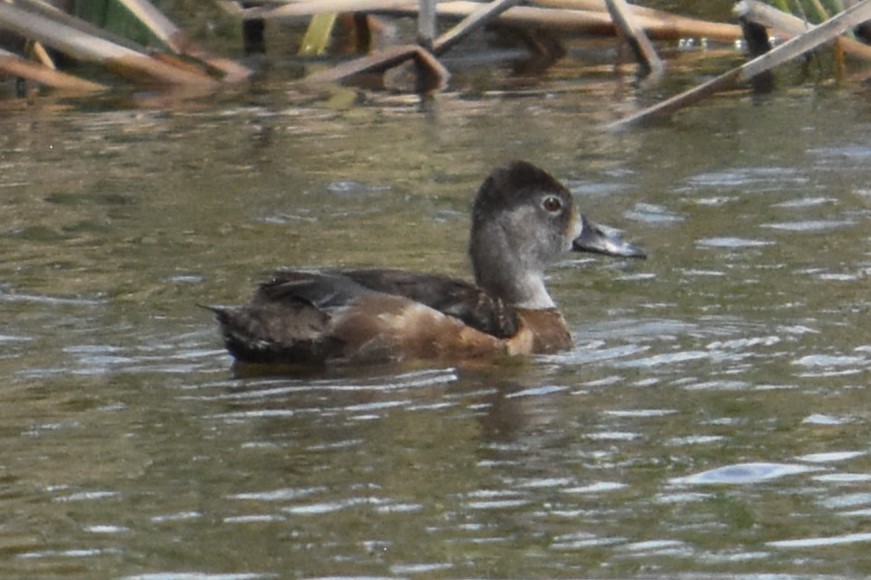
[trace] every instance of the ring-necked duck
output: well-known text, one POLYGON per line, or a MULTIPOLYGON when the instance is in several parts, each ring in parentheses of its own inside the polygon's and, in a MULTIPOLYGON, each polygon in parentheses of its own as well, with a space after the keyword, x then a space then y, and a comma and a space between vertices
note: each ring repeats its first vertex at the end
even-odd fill
POLYGON ((544 268, 562 254, 571 250, 629 257, 646 257, 643 249, 598 226, 580 214, 569 191, 547 172, 527 162, 514 162, 494 170, 480 186, 473 207, 469 250, 476 283, 441 275, 379 269, 281 270, 260 286, 249 305, 234 307, 207 307, 217 315, 227 349, 241 363, 318 365, 330 362, 377 362, 414 359, 464 360, 500 353, 512 355, 555 352, 572 346, 566 323, 545 287, 544 268))

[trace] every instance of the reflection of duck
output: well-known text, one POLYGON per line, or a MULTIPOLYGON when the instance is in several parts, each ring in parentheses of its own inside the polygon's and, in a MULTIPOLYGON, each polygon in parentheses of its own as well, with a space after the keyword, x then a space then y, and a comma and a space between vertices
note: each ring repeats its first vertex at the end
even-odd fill
POLYGON ((475 284, 441 275, 377 269, 345 270, 289 270, 276 272, 271 279, 260 286, 250 304, 237 307, 208 307, 217 315, 227 349, 239 362, 274 364, 321 364, 334 361, 369 362, 415 359, 469 359, 499 353, 509 354, 548 353, 568 348, 572 343, 568 328, 545 287, 544 268, 564 252, 571 250, 631 257, 645 257, 644 251, 595 225, 579 213, 568 190, 546 172, 526 162, 514 162, 493 171, 482 184, 474 201, 469 251, 475 276, 475 284))

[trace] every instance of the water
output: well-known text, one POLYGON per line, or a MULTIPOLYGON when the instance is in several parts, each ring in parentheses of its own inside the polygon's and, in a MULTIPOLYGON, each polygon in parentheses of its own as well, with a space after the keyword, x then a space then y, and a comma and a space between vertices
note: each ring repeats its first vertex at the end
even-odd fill
POLYGON ((869 299, 871 187, 871 110, 852 88, 785 88, 760 102, 736 94, 710 100, 653 129, 608 134, 600 128, 651 95, 637 95, 608 74, 579 70, 576 62, 521 84, 495 75, 490 85, 440 95, 427 111, 405 98, 336 91, 324 97, 298 94, 278 80, 262 90, 155 108, 45 101, 8 108, 0 121, 0 377, 0 559, 5 575, 21 577, 247 578, 284 576, 593 577, 700 575, 866 575, 871 573, 871 456, 868 452, 869 299), (645 263, 572 256, 553 269, 550 283, 577 340, 572 351, 491 368, 377 368, 298 377, 234 378, 210 316, 195 304, 243 302, 268 269, 284 265, 383 265, 463 274, 470 197, 489 168, 513 157, 537 162, 568 183, 592 218, 624 229, 652 252, 645 263))

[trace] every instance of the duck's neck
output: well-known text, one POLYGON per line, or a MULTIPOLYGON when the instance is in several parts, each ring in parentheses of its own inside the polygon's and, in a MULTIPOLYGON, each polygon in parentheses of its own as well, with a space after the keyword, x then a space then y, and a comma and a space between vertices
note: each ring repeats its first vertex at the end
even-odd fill
POLYGON ((545 285, 544 278, 542 272, 535 275, 527 275, 526 279, 514 285, 518 287, 519 293, 522 298, 512 302, 515 307, 531 310, 537 310, 552 309, 556 306, 545 285))
POLYGON ((526 263, 516 257, 527 254, 511 246, 511 240, 498 230, 474 234, 470 246, 470 256, 475 277, 476 285, 516 307, 532 310, 555 309, 555 304, 548 292, 544 280, 543 265, 526 263))

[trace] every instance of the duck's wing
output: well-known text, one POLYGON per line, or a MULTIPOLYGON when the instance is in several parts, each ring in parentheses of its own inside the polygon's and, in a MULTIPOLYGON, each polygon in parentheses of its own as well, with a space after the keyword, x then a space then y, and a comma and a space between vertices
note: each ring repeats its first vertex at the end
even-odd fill
MULTIPOLYGON (((261 285, 250 304, 239 307, 209 307, 218 317, 227 348, 238 361, 250 363, 299 363, 308 365, 338 360, 377 362, 395 359, 444 357, 449 358, 472 358, 507 349, 499 337, 475 329, 458 318, 408 295, 421 296, 420 287, 411 293, 410 280, 395 276, 383 278, 381 285, 373 283, 377 276, 342 272, 279 271, 261 285)), ((427 298, 437 303, 435 292, 427 298)))
POLYGON ((320 271, 281 270, 274 272, 270 280, 261 285, 255 298, 255 302, 273 303, 289 300, 304 300, 321 309, 347 306, 365 290, 406 298, 434 309, 444 314, 458 319, 470 327, 500 339, 508 338, 515 335, 521 324, 515 308, 471 283, 444 275, 419 273, 388 269, 318 270, 320 271))
POLYGON ((401 296, 430 307, 442 313, 460 320, 465 324, 477 330, 500 339, 508 338, 515 335, 519 328, 520 322, 515 308, 471 283, 444 275, 416 273, 398 270, 380 269, 359 269, 353 270, 331 271, 336 275, 340 275, 368 289, 387 294, 401 296))
POLYGON ((270 279, 260 285, 251 304, 304 303, 325 312, 349 306, 368 289, 338 271, 281 270, 273 273, 270 279))

